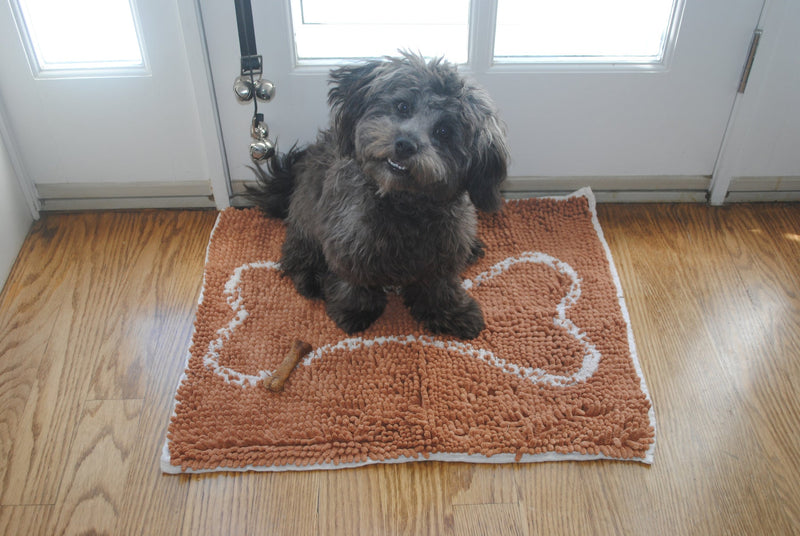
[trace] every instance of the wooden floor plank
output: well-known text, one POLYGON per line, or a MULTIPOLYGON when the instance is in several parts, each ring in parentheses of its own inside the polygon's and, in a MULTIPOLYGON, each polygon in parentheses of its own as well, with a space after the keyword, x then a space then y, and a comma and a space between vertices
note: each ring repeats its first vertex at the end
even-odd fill
POLYGON ((517 503, 520 499, 519 489, 517 484, 518 466, 504 464, 500 465, 459 464, 450 469, 450 480, 458 482, 452 501, 453 505, 498 504, 517 503))
MULTIPOLYGON (((59 221, 39 222, 31 236, 41 236, 41 240, 24 244, 14 273, 19 275, 8 281, 4 292, 14 297, 11 303, 5 299, 0 300, 9 306, 3 310, 2 316, 15 319, 10 323, 12 328, 1 336, 26 340, 22 345, 12 344, 3 350, 3 368, 21 366, 22 375, 18 378, 27 394, 22 416, 2 449, 7 453, 2 504, 53 504, 65 456, 63 441, 71 437, 87 382, 84 362, 75 363, 76 367, 69 367, 69 349, 75 347, 74 338, 89 321, 89 315, 85 315, 85 266, 91 264, 77 245, 86 243, 87 229, 86 221, 82 220, 73 225, 60 225, 59 221)), ((90 339, 99 340, 96 334, 91 334, 90 339)))
POLYGON ((607 462, 485 466, 431 462, 368 467, 334 472, 192 476, 162 476, 158 462, 177 383, 191 336, 207 238, 216 217, 214 211, 150 211, 47 215, 33 227, 0 298, 0 534, 30 534, 93 531, 120 534, 489 534, 493 533, 658 534, 666 527, 675 534, 792 534, 800 524, 800 391, 800 204, 759 204, 713 208, 697 205, 599 205, 599 217, 619 272, 631 317, 639 355, 658 418, 658 442, 653 466, 607 462), (124 478, 111 479, 109 465, 123 466, 124 478))
MULTIPOLYGON (((318 489, 324 476, 314 472, 293 474, 280 473, 254 474, 233 473, 195 477, 190 485, 181 535, 192 536, 199 534, 208 535, 257 534, 318 534, 318 489)), ((348 508, 348 515, 341 517, 348 518, 353 514, 353 508, 348 508)), ((339 490, 340 495, 347 490, 339 490)))
POLYGON ((765 218, 763 213, 749 207, 735 214, 727 213, 724 245, 739 276, 750 303, 748 310, 752 312, 725 323, 715 323, 710 327, 719 333, 720 346, 727 347, 725 365, 746 401, 747 414, 754 424, 753 429, 767 450, 765 462, 770 464, 769 474, 777 490, 778 502, 788 505, 785 512, 789 526, 800 527, 800 506, 791 498, 800 496, 800 484, 795 476, 800 473, 800 438, 796 432, 800 426, 800 399, 797 395, 797 387, 800 383, 800 303, 800 239, 800 213, 786 210, 785 204, 776 207, 779 217, 765 218))
POLYGON ((142 371, 138 381, 144 391, 144 402, 139 427, 143 432, 132 456, 132 469, 129 479, 130 486, 138 492, 125 497, 120 534, 181 534, 191 479, 184 477, 171 477, 160 474, 159 461, 178 380, 183 370, 193 330, 194 314, 201 287, 206 245, 217 214, 211 211, 170 212, 161 218, 159 243, 164 243, 164 254, 157 266, 150 270, 152 291, 145 293, 154 301, 149 305, 139 306, 151 312, 136 317, 135 325, 130 326, 128 342, 136 348, 136 368, 142 371))
MULTIPOLYGON (((68 269, 69 246, 72 230, 37 221, 32 230, 31 238, 25 241, 19 254, 18 259, 0 296, 0 455, 5 462, 0 467, 0 480, 3 484, 0 500, 4 504, 22 504, 25 485, 30 471, 33 452, 33 438, 39 434, 41 425, 35 423, 32 408, 29 404, 32 395, 37 396, 40 389, 40 367, 60 339, 64 337, 70 320, 63 313, 69 311, 74 284, 74 273, 68 269)), ((45 502, 53 502, 55 497, 49 496, 45 502)))
POLYGON ((451 467, 444 462, 420 462, 418 463, 385 466, 381 468, 378 489, 386 496, 385 500, 388 530, 389 534, 412 534, 427 535, 454 534, 454 517, 452 501, 453 491, 449 483, 451 467))
POLYGON ((107 344, 103 351, 98 353, 91 380, 89 399, 121 399, 142 397, 153 375, 148 374, 157 363, 153 363, 153 335, 160 330, 174 307, 185 307, 186 292, 197 295, 200 281, 194 271, 186 271, 189 266, 196 268, 201 260, 196 253, 204 249, 212 221, 211 213, 190 213, 190 217, 181 218, 180 213, 154 211, 147 219, 124 213, 100 214, 96 225, 110 229, 108 241, 121 251, 114 252, 114 247, 108 248, 103 264, 108 273, 104 290, 111 298, 115 313, 113 320, 100 326, 107 344), (176 289, 183 294, 174 296, 176 289))
POLYGON ((53 514, 52 534, 118 534, 119 513, 122 509, 125 495, 129 493, 128 482, 132 452, 138 439, 138 429, 142 400, 112 400, 108 401, 88 401, 85 405, 72 442, 67 447, 69 454, 53 514))
MULTIPOLYGON (((612 238, 612 249, 621 267, 635 263, 628 255, 649 261, 636 271, 626 270, 627 295, 635 333, 646 333, 637 337, 654 397, 660 427, 657 457, 668 458, 666 466, 657 464, 652 468, 659 486, 651 500, 687 493, 699 499, 694 506, 668 501, 689 510, 673 517, 686 523, 675 528, 680 533, 705 533, 722 528, 733 533, 745 533, 762 530, 785 531, 790 524, 782 511, 777 516, 768 514, 778 499, 767 462, 769 449, 752 429, 764 424, 754 422, 747 411, 748 401, 731 374, 727 363, 744 349, 741 331, 730 331, 730 313, 750 310, 750 302, 739 273, 729 262, 720 263, 718 259, 728 259, 721 246, 725 238, 724 221, 725 213, 703 207, 670 206, 655 208, 639 207, 647 221, 645 226, 635 217, 636 209, 627 211, 627 217, 623 223, 625 241, 630 241, 642 230, 635 249, 616 248, 612 238), (725 493, 719 482, 741 489, 760 489, 762 493, 741 495, 725 493), (681 481, 660 472, 665 467, 680 467, 685 474, 681 481), (656 221, 659 226, 659 234, 646 236, 656 221), (704 474, 704 479, 687 479, 692 474, 704 474), (683 489, 668 489, 674 483, 683 483, 683 489), (728 329, 727 338, 721 332, 728 329)), ((614 492, 625 490, 619 486, 610 486, 614 492)))
POLYGON ((9 535, 33 535, 48 534, 51 517, 54 505, 25 505, 23 506, 0 506, 0 534, 9 535))
POLYGON ((337 472, 326 472, 320 475, 319 502, 319 534, 391 534, 393 529, 388 522, 390 518, 388 514, 392 500, 383 484, 386 471, 380 467, 368 467, 361 470, 352 470, 337 472), (337 515, 346 511, 348 515, 337 515))
POLYGON ((470 535, 474 534, 520 536, 528 535, 528 529, 521 516, 519 503, 510 504, 475 504, 469 505, 459 504, 454 507, 454 534, 459 535, 470 535))

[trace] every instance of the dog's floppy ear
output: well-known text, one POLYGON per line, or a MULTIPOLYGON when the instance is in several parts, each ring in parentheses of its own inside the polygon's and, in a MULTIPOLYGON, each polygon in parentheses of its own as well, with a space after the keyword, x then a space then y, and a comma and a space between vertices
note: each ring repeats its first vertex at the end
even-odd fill
POLYGON ((332 126, 336 130, 339 149, 343 154, 353 154, 355 147, 354 136, 356 123, 366 109, 368 102, 367 94, 369 86, 376 77, 376 70, 385 63, 377 60, 358 64, 344 66, 331 71, 329 83, 331 87, 328 93, 328 102, 332 111, 332 126))
POLYGON ((503 200, 500 191, 499 186, 506 177, 509 157, 509 152, 502 125, 497 117, 494 107, 488 97, 480 91, 473 91, 468 99, 475 123, 479 127, 474 135, 470 162, 466 174, 466 186, 471 200, 475 207, 484 212, 492 212, 498 210, 502 205, 503 200))

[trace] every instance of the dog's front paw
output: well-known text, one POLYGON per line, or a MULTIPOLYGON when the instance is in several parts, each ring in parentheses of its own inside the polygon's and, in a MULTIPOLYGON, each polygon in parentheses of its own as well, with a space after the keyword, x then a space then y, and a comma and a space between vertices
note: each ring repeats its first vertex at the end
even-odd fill
POLYGON ((452 335, 459 338, 466 339, 474 339, 485 327, 485 321, 480 307, 477 302, 470 298, 470 301, 466 303, 461 307, 446 311, 442 311, 423 322, 425 328, 434 333, 452 335))
POLYGON ((316 273, 308 271, 295 274, 291 274, 291 278, 298 293, 305 298, 314 300, 319 299, 323 299, 324 295, 321 284, 320 279, 316 273))
POLYGON ((361 287, 353 285, 339 278, 333 274, 329 274, 324 281, 324 292, 326 303, 326 311, 331 319, 346 333, 351 334, 365 330, 382 314, 387 304, 387 298, 382 289, 369 287, 361 287))
POLYGON ((465 339, 473 339, 484 329, 485 325, 483 314, 477 301, 470 296, 454 280, 449 282, 441 281, 437 284, 413 285, 403 289, 404 300, 414 318, 421 322, 426 329, 436 334, 446 334, 465 339))
POLYGON ((332 307, 328 303, 327 311, 328 315, 336 324, 341 329, 350 335, 366 330, 370 326, 382 315, 383 308, 364 310, 341 309, 336 307, 332 307))

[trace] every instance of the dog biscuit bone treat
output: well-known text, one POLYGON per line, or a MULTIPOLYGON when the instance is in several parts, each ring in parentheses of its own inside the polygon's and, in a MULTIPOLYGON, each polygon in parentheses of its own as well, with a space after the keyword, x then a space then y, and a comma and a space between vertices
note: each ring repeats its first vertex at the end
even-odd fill
POLYGON ((283 390, 286 380, 301 358, 312 350, 312 346, 308 343, 300 340, 295 340, 290 350, 271 377, 265 378, 264 384, 268 389, 274 392, 279 392, 283 390))

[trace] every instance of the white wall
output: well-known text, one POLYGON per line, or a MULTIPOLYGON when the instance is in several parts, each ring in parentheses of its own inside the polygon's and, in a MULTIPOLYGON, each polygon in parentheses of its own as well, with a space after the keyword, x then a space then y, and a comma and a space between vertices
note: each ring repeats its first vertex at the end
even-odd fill
POLYGON ((0 289, 4 285, 22 244, 27 234, 33 219, 11 163, 8 153, 0 137, 0 289))

